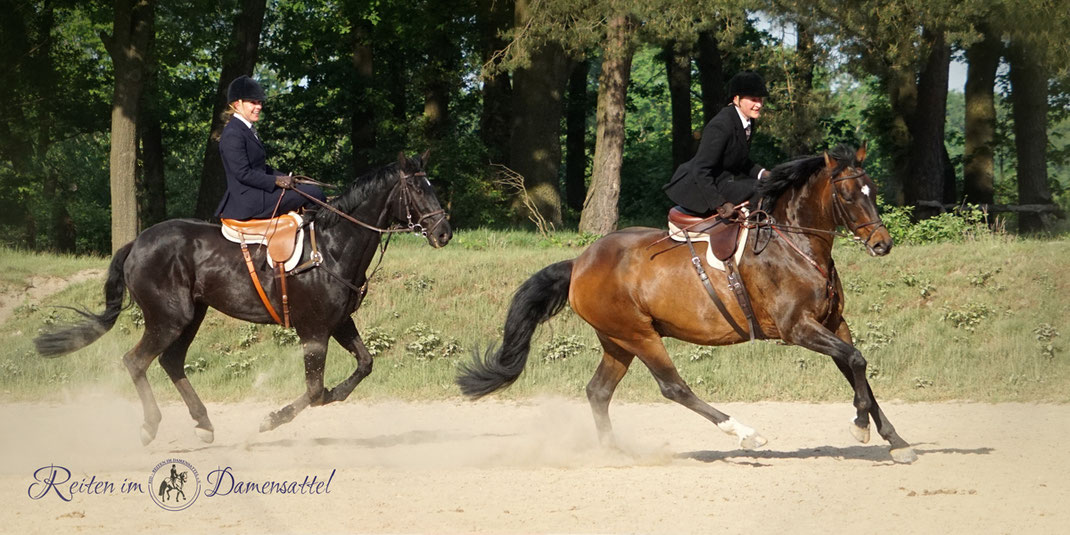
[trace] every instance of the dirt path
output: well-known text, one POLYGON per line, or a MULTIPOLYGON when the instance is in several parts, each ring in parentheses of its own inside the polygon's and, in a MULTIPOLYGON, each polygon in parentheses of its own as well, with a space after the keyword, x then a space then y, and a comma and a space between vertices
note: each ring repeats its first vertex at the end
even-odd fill
POLYGON ((79 283, 88 280, 101 278, 106 270, 93 268, 80 271, 66 278, 51 276, 31 276, 24 288, 6 288, 0 287, 0 323, 5 322, 19 305, 27 302, 36 304, 46 297, 64 289, 71 284, 79 283))
POLYGON ((1070 406, 1011 404, 887 404, 884 408, 903 436, 915 443, 920 459, 913 465, 891 464, 884 443, 856 444, 846 430, 852 411, 848 404, 732 403, 719 407, 762 432, 771 442, 759 451, 737 451, 733 440, 685 409, 669 404, 614 404, 612 411, 623 451, 607 452, 598 447, 586 402, 556 399, 521 402, 350 403, 305 411, 295 422, 263 435, 256 428, 272 406, 254 403, 210 404, 217 442, 207 446, 197 441, 184 406, 167 405, 158 440, 144 448, 135 439, 141 410, 132 402, 108 397, 82 396, 63 405, 0 404, 0 525, 5 533, 113 532, 224 533, 763 533, 1063 533, 1070 520, 1070 449, 1064 444, 1070 430, 1070 406), (197 470, 201 492, 188 510, 164 511, 145 493, 122 494, 123 482, 146 484, 155 467, 168 459, 184 460, 197 470), (40 500, 29 497, 47 487, 33 473, 47 466, 62 466, 71 472, 64 494, 77 482, 114 484, 111 494, 75 494, 65 502, 53 488, 40 500), (305 481, 315 476, 322 494, 239 494, 229 482, 305 481), (220 495, 210 497, 204 492, 221 480, 220 495))

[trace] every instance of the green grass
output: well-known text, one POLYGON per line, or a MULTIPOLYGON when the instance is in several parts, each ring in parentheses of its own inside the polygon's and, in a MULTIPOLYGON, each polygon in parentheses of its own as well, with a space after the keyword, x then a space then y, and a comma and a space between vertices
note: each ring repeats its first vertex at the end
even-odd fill
MULTIPOLYGON (((1070 239, 1039 241, 985 236, 965 243, 897 247, 888 257, 872 258, 852 244, 837 244, 836 261, 846 292, 846 317, 868 362, 871 383, 879 399, 1070 402, 1070 293, 1064 267, 1070 264, 1070 239)), ((546 239, 527 232, 459 231, 451 245, 436 251, 412 236, 395 238, 355 320, 369 346, 378 350, 373 373, 352 395, 359 399, 439 399, 459 396, 452 382, 458 361, 499 340, 511 293, 526 278, 549 263, 578 255, 592 238, 563 232, 546 239)), ((73 285, 35 306, 20 306, 0 329, 0 399, 60 399, 72 392, 102 389, 132 398, 136 394, 119 359, 140 337, 139 317, 132 309, 124 312, 115 328, 94 345, 59 359, 43 360, 32 350, 32 337, 49 323, 73 319, 73 314, 52 305, 78 305, 97 311, 103 308, 102 280, 73 285)), ((709 349, 666 339, 680 372, 698 394, 712 402, 764 400, 849 401, 852 393, 828 357, 770 341, 709 349)), ((300 349, 280 327, 248 324, 210 312, 187 358, 190 380, 204 399, 211 401, 250 399, 281 401, 298 397, 304 386, 300 349)), ((537 331, 526 372, 503 396, 515 399, 550 393, 579 398, 601 356, 593 331, 568 308, 537 331)), ((107 259, 60 257, 0 251, 0 271, 11 286, 34 273, 70 274, 88 267, 106 268, 107 259)), ((637 361, 618 389, 616 398, 637 401, 661 400, 660 392, 644 366, 637 361)), ((329 352, 326 384, 331 387, 352 372, 356 362, 332 341, 329 352)), ((160 400, 180 399, 161 369, 153 365, 149 377, 160 400)))

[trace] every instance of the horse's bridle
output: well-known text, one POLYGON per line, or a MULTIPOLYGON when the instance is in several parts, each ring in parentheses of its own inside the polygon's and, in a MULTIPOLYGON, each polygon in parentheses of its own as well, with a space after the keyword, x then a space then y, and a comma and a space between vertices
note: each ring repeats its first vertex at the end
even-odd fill
POLYGON ((868 248, 870 248, 869 242, 876 233, 879 228, 885 227, 879 216, 876 219, 862 223, 854 224, 854 222, 843 205, 843 201, 838 192, 836 185, 841 182, 849 180, 855 180, 864 177, 869 180, 868 174, 864 170, 860 170, 856 173, 848 176, 839 176, 831 178, 830 181, 832 192, 833 203, 836 208, 836 215, 840 223, 851 229, 852 238, 859 241, 868 248), (868 237, 863 242, 858 236, 858 231, 865 228, 874 225, 878 227, 872 229, 868 237))
MULTIPOLYGON (((419 171, 411 174, 400 173, 399 181, 392 189, 387 199, 388 201, 379 215, 375 222, 383 220, 385 214, 390 208, 390 201, 400 195, 406 214, 407 226, 382 228, 364 222, 296 188, 292 190, 318 205, 353 223, 370 230, 383 234, 406 232, 419 233, 425 237, 439 225, 446 220, 444 208, 422 214, 418 213, 414 223, 413 210, 414 203, 412 199, 415 187, 411 179, 418 177, 427 177, 426 172, 419 171), (423 226, 423 221, 436 216, 443 216, 428 229, 423 226)), ((321 187, 333 187, 314 180, 306 176, 295 176, 295 183, 315 185, 321 187)))

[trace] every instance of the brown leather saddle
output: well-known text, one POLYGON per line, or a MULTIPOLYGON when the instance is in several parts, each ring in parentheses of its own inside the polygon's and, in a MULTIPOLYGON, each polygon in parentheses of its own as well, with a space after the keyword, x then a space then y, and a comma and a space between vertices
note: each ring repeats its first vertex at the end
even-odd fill
POLYGON ((272 219, 251 220, 245 221, 229 219, 221 219, 222 225, 240 235, 240 240, 249 243, 257 243, 266 244, 269 256, 275 264, 283 264, 293 256, 296 248, 298 232, 302 223, 301 217, 293 213, 289 213, 272 219))
POLYGON ((743 221, 727 220, 715 215, 704 218, 687 214, 678 207, 673 207, 669 212, 669 235, 673 240, 686 242, 691 254, 692 263, 701 282, 716 307, 731 327, 743 338, 752 340, 767 338, 761 329, 755 316, 748 293, 737 267, 734 256, 739 246, 739 238, 743 228, 743 221), (743 329, 732 317, 714 289, 693 245, 692 241, 708 241, 709 247, 715 258, 723 263, 728 285, 745 316, 749 329, 743 329))
POLYGON ((687 214, 678 207, 673 207, 669 212, 668 218, 670 225, 674 225, 683 232, 688 232, 694 234, 703 234, 709 237, 709 245, 715 257, 719 260, 724 261, 733 256, 736 250, 742 226, 740 223, 723 219, 718 216, 705 218, 687 214))
MULTIPOLYGON (((287 261, 296 262, 295 255, 300 237, 303 220, 298 214, 291 212, 275 218, 243 221, 230 219, 222 219, 222 232, 228 240, 240 243, 243 256, 252 281, 262 302, 274 321, 288 328, 290 324, 286 278, 287 261), (274 264, 280 285, 283 314, 282 319, 275 310, 261 284, 248 249, 248 243, 266 244, 270 261, 274 264)), ((312 237, 313 250, 315 250, 315 240, 313 232, 312 237)))

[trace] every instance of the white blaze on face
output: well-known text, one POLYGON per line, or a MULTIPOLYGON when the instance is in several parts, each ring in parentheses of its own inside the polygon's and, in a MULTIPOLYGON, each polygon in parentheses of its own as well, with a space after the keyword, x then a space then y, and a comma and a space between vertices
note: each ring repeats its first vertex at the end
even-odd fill
POLYGON ((868 185, 863 185, 862 189, 861 187, 861 192, 868 197, 870 196, 870 189, 868 185))

